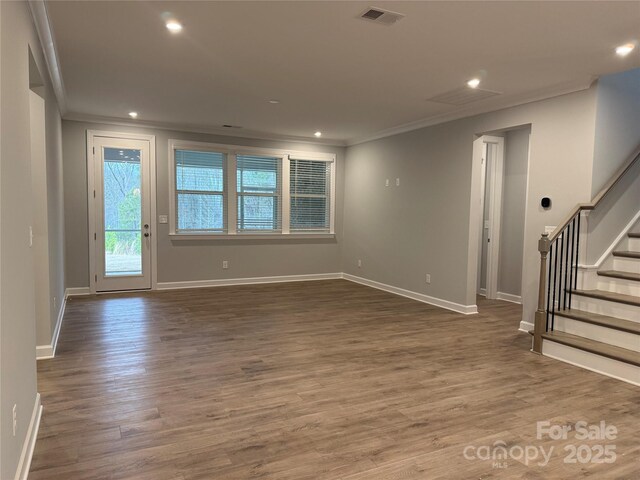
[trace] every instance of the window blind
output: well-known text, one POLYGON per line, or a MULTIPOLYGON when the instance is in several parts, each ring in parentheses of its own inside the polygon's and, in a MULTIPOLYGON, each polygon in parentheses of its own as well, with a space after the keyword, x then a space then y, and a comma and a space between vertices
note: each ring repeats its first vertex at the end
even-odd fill
POLYGON ((332 163, 324 161, 304 160, 290 158, 290 231, 307 231, 330 232, 331 173, 332 163))
POLYGON ((236 160, 237 168, 237 231, 281 232, 282 228, 282 207, 281 203, 282 193, 281 187, 282 181, 281 169, 282 163, 281 159, 276 157, 245 155, 237 155, 236 160))
POLYGON ((225 154, 217 152, 184 150, 175 150, 176 209, 176 225, 178 231, 195 231, 222 232, 226 231, 226 208, 227 204, 225 190, 225 154))

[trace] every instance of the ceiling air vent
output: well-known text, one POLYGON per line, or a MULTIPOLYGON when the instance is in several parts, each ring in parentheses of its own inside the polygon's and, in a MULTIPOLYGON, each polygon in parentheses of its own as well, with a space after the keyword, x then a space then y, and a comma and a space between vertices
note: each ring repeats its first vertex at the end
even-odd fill
POLYGON ((361 14, 360 18, 383 25, 390 26, 394 24, 398 21, 404 17, 404 14, 393 12, 379 8, 375 7, 370 7, 361 14))
POLYGON ((457 106, 467 105, 467 104, 478 101, 495 96, 500 95, 502 93, 476 88, 461 87, 435 96, 427 99, 427 101, 457 106))

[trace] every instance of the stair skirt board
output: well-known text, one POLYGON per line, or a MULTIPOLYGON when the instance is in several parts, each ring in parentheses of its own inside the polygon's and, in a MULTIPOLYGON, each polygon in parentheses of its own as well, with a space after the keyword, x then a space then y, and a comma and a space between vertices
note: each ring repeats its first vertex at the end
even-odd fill
POLYGON ((604 375, 633 384, 640 387, 640 367, 635 366, 572 347, 548 340, 544 340, 542 347, 542 354, 548 357, 604 375))
POLYGON ((598 276, 597 289, 629 295, 638 296, 640 297, 640 283, 639 281, 623 279, 614 277, 598 276))
POLYGON ((560 316, 556 313, 554 324, 554 330, 559 331, 586 338, 633 351, 640 352, 640 335, 635 334, 577 320, 560 316))
POLYGON ((640 273, 640 259, 636 259, 624 257, 614 257, 613 264, 613 268, 614 270, 630 272, 635 273, 640 273))
POLYGON ((580 310, 588 312, 601 314, 631 321, 640 322, 638 311, 639 307, 607 300, 597 299, 574 294, 572 297, 572 309, 580 310))

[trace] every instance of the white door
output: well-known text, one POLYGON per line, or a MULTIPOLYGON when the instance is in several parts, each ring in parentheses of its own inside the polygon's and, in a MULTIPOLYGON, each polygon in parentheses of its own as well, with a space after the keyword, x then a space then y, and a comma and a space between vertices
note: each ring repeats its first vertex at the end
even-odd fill
POLYGON ((95 247, 94 278, 95 291, 100 292, 122 290, 151 289, 151 249, 150 170, 150 142, 143 140, 93 136, 95 228, 93 239, 95 247))

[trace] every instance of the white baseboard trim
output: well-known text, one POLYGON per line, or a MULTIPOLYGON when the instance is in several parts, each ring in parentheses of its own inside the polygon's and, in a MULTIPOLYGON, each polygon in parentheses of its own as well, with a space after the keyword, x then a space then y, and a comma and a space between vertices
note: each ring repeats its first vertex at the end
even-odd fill
POLYGON ((91 291, 89 287, 75 287, 71 288, 67 288, 65 291, 65 298, 71 297, 74 296, 84 296, 91 295, 91 291))
POLYGON ((585 269, 594 268, 599 268, 604 262, 612 253, 617 246, 627 235, 631 230, 636 223, 640 220, 640 210, 639 210, 610 245, 604 252, 594 265, 582 265, 581 267, 585 269))
POLYGON ((432 305, 467 315, 478 314, 477 305, 464 305, 433 297, 378 282, 349 274, 343 273, 343 278, 350 281, 381 290, 432 305))
POLYGON ((523 321, 521 321, 519 327, 519 331, 521 331, 527 333, 532 330, 534 329, 534 324, 529 322, 523 321))
POLYGON ((190 281, 168 282, 158 282, 157 287, 158 290, 166 290, 210 287, 257 284, 276 283, 323 280, 339 279, 343 278, 341 273, 327 273, 325 274, 314 274, 296 275, 263 277, 258 277, 227 279, 190 281))
POLYGON ((52 336, 51 344, 48 345, 36 346, 36 360, 44 360, 54 358, 58 340, 64 316, 68 294, 65 292, 58 314, 55 327, 52 336))
POLYGON ((497 292, 496 297, 499 300, 520 304, 522 303, 522 299, 521 296, 507 293, 499 292, 497 292))
POLYGON ((43 408, 41 404, 41 398, 39 393, 37 393, 31 418, 24 443, 14 479, 17 480, 27 480, 38 434, 43 408))

